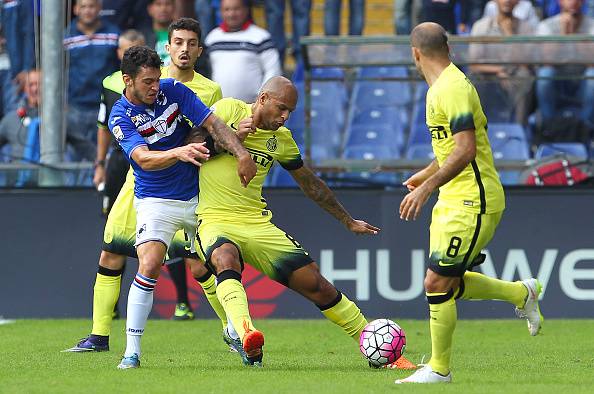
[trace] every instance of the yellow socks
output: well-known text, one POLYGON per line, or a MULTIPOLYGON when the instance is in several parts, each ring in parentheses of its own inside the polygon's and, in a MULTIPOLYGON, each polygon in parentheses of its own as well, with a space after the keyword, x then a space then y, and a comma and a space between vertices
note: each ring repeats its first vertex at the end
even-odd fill
POLYGON ((92 334, 105 336, 109 336, 110 332, 114 308, 119 297, 121 281, 121 270, 116 271, 99 266, 94 287, 93 310, 93 323, 92 334))
POLYGON ((323 306, 318 306, 326 318, 339 326, 350 336, 358 342, 360 335, 367 323, 367 321, 356 304, 349 300, 346 296, 339 292, 338 293, 337 298, 331 304, 323 306))
POLYGON ((426 293, 429 304, 430 314, 430 327, 432 347, 431 359, 429 364, 435 372, 445 376, 449 373, 451 357, 453 333, 456 327, 457 315, 456 303, 453 297, 453 291, 446 293, 426 293))
POLYGON ((218 276, 218 284, 216 288, 216 294, 227 315, 231 321, 241 340, 247 331, 255 330, 252 323, 249 313, 247 297, 245 290, 241 282, 241 274, 231 270, 222 271, 218 276))
POLYGON ((459 298, 467 300, 500 300, 509 302, 520 308, 524 306, 525 300, 528 294, 526 287, 520 282, 511 282, 489 277, 483 274, 472 272, 466 272, 463 277, 460 290, 461 294, 459 298))
POLYGON ((217 315, 221 321, 223 329, 227 326, 227 317, 225 311, 218 298, 216 293, 217 289, 216 280, 215 276, 209 272, 201 278, 195 278, 203 289, 206 297, 212 308, 217 315))

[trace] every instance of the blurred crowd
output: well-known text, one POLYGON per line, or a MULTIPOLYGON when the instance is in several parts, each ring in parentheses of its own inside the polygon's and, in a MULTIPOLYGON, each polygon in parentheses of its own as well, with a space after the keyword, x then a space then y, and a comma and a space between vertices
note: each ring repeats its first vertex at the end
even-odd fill
MULTIPOLYGON (((73 161, 94 161, 96 157, 97 121, 99 115, 103 80, 119 68, 118 50, 122 33, 142 35, 146 45, 155 48, 166 66, 169 62, 167 26, 179 17, 194 17, 201 23, 204 52, 197 65, 197 71, 219 83, 224 97, 232 96, 248 101, 253 99, 262 83, 271 76, 290 73, 288 69, 302 60, 299 37, 311 34, 312 0, 134 0, 74 0, 68 6, 64 37, 67 79, 65 121, 67 151, 65 159, 73 161), (266 26, 255 26, 252 17, 252 5, 264 7, 266 26), (292 32, 290 38, 285 30, 285 13, 290 9, 292 32)), ((395 34, 408 34, 413 26, 422 21, 437 21, 451 33, 478 36, 594 34, 594 0, 393 0, 395 34)), ((0 142, 4 161, 37 161, 40 152, 28 148, 38 139, 38 113, 41 72, 38 68, 40 0, 3 0, 1 13, 0 60, 0 142)), ((484 74, 500 77, 536 75, 543 79, 516 84, 502 84, 499 88, 515 103, 517 123, 525 124, 528 115, 537 104, 543 120, 554 120, 559 101, 566 94, 580 99, 579 120, 588 125, 594 122, 594 79, 575 80, 573 85, 558 87, 554 78, 563 68, 550 66, 532 70, 522 67, 479 65, 470 68, 474 75, 484 74)), ((325 0, 323 4, 324 17, 323 26, 325 35, 362 35, 365 28, 365 0, 348 0, 348 30, 340 32, 341 12, 343 5, 341 0, 325 0)), ((583 68, 583 76, 594 76, 594 68, 583 68)), ((478 49, 474 56, 483 56, 478 49)))

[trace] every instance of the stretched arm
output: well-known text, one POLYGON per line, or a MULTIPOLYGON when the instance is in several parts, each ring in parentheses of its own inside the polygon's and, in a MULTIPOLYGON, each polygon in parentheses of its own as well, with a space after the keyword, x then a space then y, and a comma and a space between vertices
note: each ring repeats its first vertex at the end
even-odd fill
POLYGON ((422 207, 426 202, 433 191, 450 181, 455 177, 469 164, 473 161, 476 155, 476 141, 474 129, 461 131, 453 135, 456 146, 453 151, 444 162, 442 166, 417 187, 414 188, 403 200, 400 206, 400 215, 401 219, 410 220, 415 220, 420 212, 422 207))
POLYGON ((139 146, 132 151, 131 157, 143 170, 148 171, 160 170, 170 167, 178 161, 182 161, 191 163, 197 166, 201 166, 200 161, 206 161, 209 157, 208 150, 203 144, 195 143, 190 144, 165 151, 150 151, 147 146, 139 146))
POLYGON ((334 194, 327 185, 308 168, 304 166, 298 169, 290 171, 292 176, 298 184, 306 196, 314 201, 323 209, 333 216, 351 231, 361 234, 377 234, 380 229, 363 221, 354 219, 351 216, 337 199, 334 194))

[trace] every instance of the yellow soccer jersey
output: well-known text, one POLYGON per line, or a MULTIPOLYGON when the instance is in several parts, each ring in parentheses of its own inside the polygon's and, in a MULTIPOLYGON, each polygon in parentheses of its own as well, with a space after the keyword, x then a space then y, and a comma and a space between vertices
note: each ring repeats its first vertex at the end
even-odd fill
MULTIPOLYGON (((266 202, 262 196, 262 187, 268 173, 275 161, 288 170, 298 169, 304 165, 301 155, 289 129, 282 127, 275 131, 257 129, 256 133, 249 134, 243 144, 250 153, 257 166, 257 173, 246 189, 241 185, 237 172, 237 160, 230 154, 225 152, 218 155, 203 164, 200 170, 200 191, 198 211, 199 219, 209 220, 213 219, 220 220, 251 222, 270 220, 271 212, 266 209, 266 202)), ((251 105, 239 100, 231 98, 224 98, 213 106, 214 113, 233 129, 236 129, 240 121, 252 115, 251 105)))
MULTIPOLYGON (((182 83, 193 91, 203 102, 207 106, 211 106, 222 98, 222 93, 220 85, 196 72, 194 72, 193 80, 182 83)), ((164 66, 161 70, 161 78, 169 78, 169 66, 164 66)))
POLYGON ((487 133, 487 120, 483 112, 476 89, 466 77, 452 62, 440 75, 433 85, 428 89, 426 112, 427 125, 431 133, 433 150, 440 168, 455 148, 453 133, 474 128, 476 136, 476 158, 459 174, 449 182, 440 188, 439 198, 442 202, 455 209, 462 209, 477 213, 493 213, 502 211, 505 207, 505 200, 502 186, 495 168, 487 133))

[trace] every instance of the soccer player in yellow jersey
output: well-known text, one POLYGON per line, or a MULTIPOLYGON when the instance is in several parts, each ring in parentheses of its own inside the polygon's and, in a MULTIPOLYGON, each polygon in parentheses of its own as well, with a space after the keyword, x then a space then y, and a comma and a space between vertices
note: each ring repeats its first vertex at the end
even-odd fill
MULTIPOLYGON (((131 169, 127 175, 126 180, 109 214, 104 231, 104 240, 94 290, 93 315, 93 326, 91 335, 82 339, 76 346, 67 350, 78 352, 109 350, 109 338, 112 319, 112 312, 119 296, 122 271, 126 260, 126 256, 137 257, 134 246, 136 235, 136 215, 133 207, 134 191, 134 177, 131 169)), ((172 61, 170 65, 162 69, 162 78, 174 78, 182 82, 196 93, 206 105, 212 105, 221 98, 221 90, 219 85, 194 71, 194 66, 202 51, 200 44, 200 28, 197 21, 187 18, 182 18, 169 26, 170 42, 167 47, 172 61)), ((227 320, 224 311, 217 298, 215 278, 196 257, 192 257, 185 248, 186 243, 183 232, 178 232, 170 245, 168 253, 170 258, 184 257, 190 265, 193 275, 203 288, 209 302, 221 320, 223 327, 227 327, 227 320)), ((185 284, 185 266, 182 262, 181 267, 185 284)), ((122 92, 124 87, 120 71, 119 73, 122 92)), ((185 287, 182 292, 187 294, 185 287)))
POLYGON ((380 229, 361 220, 354 219, 340 203, 326 184, 304 165, 298 148, 289 130, 283 126, 297 104, 297 92, 293 84, 284 77, 274 77, 265 83, 255 103, 251 104, 232 98, 224 98, 213 106, 214 112, 233 129, 243 120, 252 119, 254 132, 248 135, 243 143, 257 164, 257 174, 246 189, 231 176, 235 171, 237 160, 225 152, 213 157, 201 167, 198 215, 198 240, 206 262, 217 275, 217 295, 236 331, 246 353, 249 365, 261 365, 264 340, 263 334, 255 329, 249 314, 247 297, 241 281, 242 265, 247 263, 274 280, 292 289, 314 303, 328 319, 342 328, 346 333, 357 341, 367 321, 357 306, 321 275, 318 266, 297 240, 271 223, 272 214, 262 196, 262 186, 275 160, 291 174, 305 194, 355 234, 377 234, 380 229))
POLYGON ((531 336, 538 334, 542 320, 538 304, 541 285, 536 279, 513 282, 503 281, 470 271, 486 257, 480 252, 492 238, 505 207, 504 193, 495 168, 487 135, 487 122, 475 88, 466 77, 450 60, 446 31, 439 25, 434 23, 421 23, 411 33, 412 54, 417 68, 429 85, 426 101, 426 117, 436 159, 427 167, 404 182, 410 192, 400 204, 400 217, 405 220, 414 220, 433 191, 439 188, 439 198, 433 209, 430 230, 430 264, 424 281, 430 312, 430 326, 432 345, 432 355, 429 363, 407 378, 395 383, 438 383, 451 381, 450 363, 453 334, 457 320, 456 299, 489 299, 506 301, 515 305, 518 316, 526 318, 531 336))

